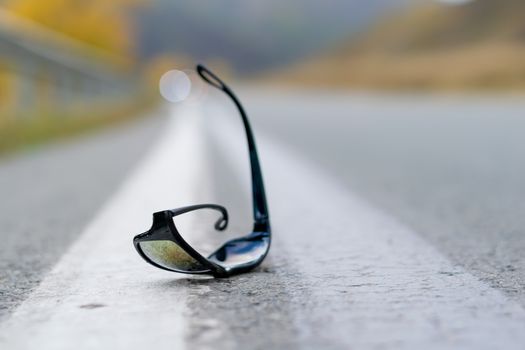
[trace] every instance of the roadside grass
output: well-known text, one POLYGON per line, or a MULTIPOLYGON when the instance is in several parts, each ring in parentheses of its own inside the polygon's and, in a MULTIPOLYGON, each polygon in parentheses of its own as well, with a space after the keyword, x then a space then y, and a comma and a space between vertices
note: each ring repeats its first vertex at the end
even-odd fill
POLYGON ((94 107, 88 106, 73 109, 67 112, 57 112, 49 111, 24 114, 18 113, 15 118, 13 113, 1 112, 0 117, 0 157, 21 149, 35 147, 55 140, 73 137, 82 134, 117 125, 147 116, 149 110, 154 108, 158 102, 157 98, 149 97, 131 102, 120 103, 115 105, 94 107))

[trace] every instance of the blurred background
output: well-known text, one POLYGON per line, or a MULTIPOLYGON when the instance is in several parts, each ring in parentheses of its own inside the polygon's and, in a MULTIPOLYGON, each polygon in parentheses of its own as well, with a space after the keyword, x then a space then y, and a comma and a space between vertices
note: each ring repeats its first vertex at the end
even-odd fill
POLYGON ((73 0, 2 0, 0 4, 0 152, 87 130, 132 118, 158 101, 157 82, 162 73, 172 68, 192 68, 195 61, 201 61, 230 76, 263 84, 366 90, 372 89, 414 91, 457 90, 482 90, 513 91, 525 87, 525 4, 519 0, 376 0, 362 1, 332 0, 321 3, 313 0, 265 1, 234 0, 187 2, 160 0, 77 1, 73 0))
MULTIPOLYGON (((343 189, 355 194, 402 222, 457 265, 525 307, 525 201, 525 137, 525 0, 188 0, 0 0, 0 321, 9 316, 82 233, 167 129, 169 116, 191 104, 179 103, 191 96, 205 116, 226 124, 222 116, 238 116, 234 106, 218 91, 203 88, 190 72, 198 61, 206 64, 233 87, 248 111, 259 142, 265 176, 282 172, 265 155, 265 141, 308 160, 343 189)), ((272 324, 285 341, 294 339, 288 315, 306 308, 316 288, 323 288, 322 299, 313 299, 321 313, 319 332, 332 328, 348 332, 345 316, 355 315, 352 309, 324 308, 326 295, 337 295, 352 304, 343 286, 378 288, 376 295, 387 300, 392 292, 374 281, 359 285, 348 275, 308 285, 313 273, 299 274, 306 260, 325 267, 324 251, 298 250, 293 244, 290 253, 269 255, 265 269, 247 276, 240 290, 225 282, 211 283, 206 299, 188 283, 195 315, 215 318, 250 349, 254 338, 267 348, 291 348, 272 344, 266 326, 272 324), (244 306, 258 300, 252 311, 244 306), (284 321, 275 324, 275 313, 284 321), (249 324, 261 325, 247 332, 249 324)), ((250 197, 239 190, 242 178, 231 165, 231 156, 220 151, 221 135, 209 122, 201 136, 207 146, 214 203, 224 204, 232 215, 231 228, 250 226, 250 197)), ((321 212, 309 219, 321 225, 316 238, 342 234, 338 223, 326 223, 321 212)), ((456 322, 432 322, 430 327, 457 326, 456 322)), ((238 148, 246 145, 238 122, 238 148)), ((361 279, 368 282, 370 267, 363 267, 361 279)), ((297 184, 309 189, 313 185, 298 177, 297 184)), ((293 209, 288 215, 291 229, 295 220, 293 209)), ((388 318, 385 324, 398 323, 398 318, 388 318)), ((328 202, 325 210, 338 213, 328 202)), ((287 237, 302 243, 303 237, 287 237)), ((274 207, 269 187, 269 206, 274 207)), ((441 303, 430 309, 440 311, 441 303)), ((344 261, 349 256, 333 256, 344 261)))

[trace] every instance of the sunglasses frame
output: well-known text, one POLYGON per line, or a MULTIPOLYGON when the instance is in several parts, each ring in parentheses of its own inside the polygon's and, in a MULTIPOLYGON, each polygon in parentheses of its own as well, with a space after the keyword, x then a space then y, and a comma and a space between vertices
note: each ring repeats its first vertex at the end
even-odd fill
POLYGON ((205 209, 213 209, 218 211, 223 215, 215 222, 215 229, 219 231, 226 229, 228 222, 228 213, 225 207, 215 204, 202 204, 189 206, 176 209, 160 211, 153 214, 153 223, 151 229, 134 237, 133 242, 138 254, 147 262, 156 267, 169 271, 190 274, 210 274, 216 277, 227 277, 235 274, 249 271, 261 264, 268 253, 271 245, 271 231, 269 215, 261 169, 255 144, 255 140, 246 114, 241 104, 231 89, 212 72, 201 64, 197 65, 197 71, 203 80, 226 93, 233 101, 240 113, 246 133, 251 167, 253 216, 254 222, 252 232, 246 236, 234 239, 227 242, 207 258, 201 255, 185 241, 178 231, 172 219, 176 216, 196 210, 205 209), (149 258, 142 250, 140 246, 140 242, 155 241, 171 240, 190 256, 208 270, 198 271, 186 271, 173 269, 159 265, 149 258), (222 250, 225 255, 229 244, 244 243, 248 244, 252 242, 262 242, 266 244, 266 249, 257 259, 226 268, 210 260, 211 256, 218 257, 222 250))
POLYGON ((214 275, 224 275, 226 271, 222 267, 209 261, 195 250, 184 239, 179 233, 173 220, 176 216, 200 209, 214 209, 220 211, 222 215, 215 224, 215 229, 219 231, 226 230, 228 223, 228 211, 222 206, 214 204, 201 204, 169 210, 160 211, 153 214, 153 223, 151 229, 134 237, 133 241, 135 248, 141 257, 149 263, 157 267, 168 271, 192 274, 209 274, 210 272, 214 275), (140 242, 156 241, 165 240, 172 241, 185 251, 189 255, 209 270, 197 271, 178 271, 163 266, 156 263, 145 254, 140 247, 140 242))

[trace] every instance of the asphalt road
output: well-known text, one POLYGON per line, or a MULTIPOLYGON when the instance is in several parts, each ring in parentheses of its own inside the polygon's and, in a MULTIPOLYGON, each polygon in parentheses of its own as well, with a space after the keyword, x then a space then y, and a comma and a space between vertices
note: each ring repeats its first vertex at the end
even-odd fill
POLYGON ((78 139, 62 141, 37 149, 31 149, 0 159, 0 241, 0 320, 6 317, 27 295, 37 285, 70 245, 78 236, 140 159, 151 146, 161 130, 163 119, 158 116, 130 124, 120 128, 83 136, 78 139))
MULTIPOLYGON (((2 213, 3 235, 9 243, 1 254, 7 281, 4 316, 44 277, 51 265, 58 261, 58 271, 42 286, 55 288, 50 292, 38 290, 35 297, 21 305, 11 328, 24 339, 26 323, 37 306, 42 316, 33 320, 30 328, 39 340, 67 329, 73 338, 88 336, 94 342, 101 329, 85 318, 111 323, 118 320, 121 326, 112 329, 113 336, 129 332, 132 346, 144 319, 162 319, 147 334, 174 337, 190 348, 387 348, 450 348, 493 348, 495 344, 519 349, 520 331, 525 319, 523 310, 506 299, 523 304, 524 264, 519 255, 524 245, 521 197, 525 189, 521 183, 525 170, 519 160, 523 158, 524 103, 518 98, 393 96, 252 90, 240 93, 258 136, 276 237, 269 258, 253 273, 220 280, 181 278, 152 269, 137 258, 128 243, 130 231, 146 225, 142 205, 164 205, 172 200, 151 178, 157 177, 170 194, 190 192, 189 178, 199 191, 198 200, 221 203, 231 210, 230 235, 250 229, 250 204, 245 147, 236 112, 222 94, 207 102, 202 112, 206 121, 200 141, 206 143, 206 170, 195 171, 200 156, 174 131, 157 118, 117 132, 109 131, 94 137, 13 157, 0 165, 0 185, 17 206, 2 213), (90 237, 104 237, 93 228, 113 226, 120 236, 96 243, 100 253, 78 246, 61 262, 60 257, 136 165, 146 146, 168 131, 172 132, 134 180, 115 201, 105 220, 120 208, 134 217, 121 224, 98 220, 84 235, 81 242, 89 242, 90 237), (88 315, 78 307, 96 302, 103 305, 88 315), (38 219, 36 223, 24 221, 27 207, 38 219), (72 176, 56 176, 55 170, 44 172, 47 167, 71 172, 72 176), (83 273, 75 274, 70 265, 79 264, 83 273), (35 184, 34 174, 47 173, 35 184), (67 271, 65 283, 59 272, 67 271), (111 289, 100 284, 101 277, 111 289)), ((62 342, 47 344, 47 348, 68 348, 67 335, 62 342)))
POLYGON ((525 99, 521 96, 510 97, 478 96, 396 96, 315 92, 297 93, 280 90, 241 94, 259 130, 293 147, 345 183, 347 187, 376 206, 393 215, 412 228, 443 253, 479 278, 525 305, 525 215, 525 99))

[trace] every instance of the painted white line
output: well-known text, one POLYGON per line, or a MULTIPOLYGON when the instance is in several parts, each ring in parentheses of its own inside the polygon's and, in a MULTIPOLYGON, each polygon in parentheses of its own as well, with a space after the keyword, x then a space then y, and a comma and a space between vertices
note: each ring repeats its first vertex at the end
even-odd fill
MULTIPOLYGON (((408 349, 523 349, 525 345, 525 312, 522 307, 451 262, 414 232, 383 212, 372 207, 352 193, 337 180, 286 147, 259 133, 258 141, 267 188, 274 233, 274 250, 288 253, 289 269, 298 273, 287 282, 296 300, 298 312, 295 316, 301 344, 306 348, 351 348, 368 349, 385 348, 408 349)), ((223 147, 231 166, 239 170, 242 181, 249 179, 245 150, 241 145, 243 136, 239 129, 224 122, 235 117, 215 115, 221 123, 215 123, 210 134, 218 135, 217 144, 223 147)))
POLYGON ((184 347, 185 324, 183 316, 185 312, 185 291, 169 285, 180 275, 164 272, 145 264, 133 249, 132 236, 146 230, 151 226, 151 212, 198 202, 206 187, 198 177, 204 170, 201 128, 196 121, 199 111, 189 108, 177 110, 176 117, 171 118, 164 135, 159 135, 160 140, 150 140, 158 144, 147 158, 106 206, 40 285, 0 329, 0 349, 146 349, 153 346, 157 349, 180 349, 184 347))
MULTIPOLYGON (((521 349, 525 343, 525 313, 522 308, 453 264, 413 232, 389 216, 366 204, 321 170, 282 145, 276 144, 269 138, 258 137, 275 235, 273 254, 286 254, 289 265, 276 267, 296 272, 287 276, 286 284, 290 295, 288 308, 298 330, 299 344, 306 348, 496 349, 521 349)), ((209 186, 199 174, 208 174, 201 142, 205 134, 197 122, 199 110, 186 109, 180 112, 175 125, 170 125, 155 150, 104 209, 38 288, 0 328, 0 349, 135 349, 149 347, 156 349, 184 349, 187 331, 185 320, 188 291, 171 283, 180 276, 152 268, 140 260, 131 244, 132 235, 148 228, 151 223, 150 212, 197 202, 208 202, 209 186)), ((236 116, 220 116, 220 109, 214 107, 215 117, 205 119, 225 151, 231 166, 241 171, 239 180, 249 182, 246 148, 236 116)), ((224 348, 229 346, 218 342, 215 347, 224 348)))

